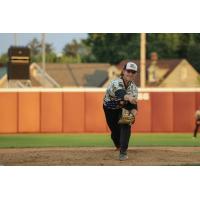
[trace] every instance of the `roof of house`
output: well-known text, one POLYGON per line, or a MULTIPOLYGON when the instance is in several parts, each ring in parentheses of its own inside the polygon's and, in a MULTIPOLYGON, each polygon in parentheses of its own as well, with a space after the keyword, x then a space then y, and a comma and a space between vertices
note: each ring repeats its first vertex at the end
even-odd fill
POLYGON ((76 85, 75 80, 74 82, 72 75, 71 77, 70 71, 66 65, 67 64, 60 64, 48 63, 45 65, 45 69, 48 74, 60 85, 63 86, 74 86, 76 85))
POLYGON ((63 87, 72 86, 80 86, 97 87, 101 87, 104 82, 108 79, 108 75, 107 70, 110 65, 107 63, 93 63, 65 64, 53 64, 47 63, 46 66, 46 70, 49 75, 57 82, 63 87))
MULTIPOLYGON (((50 63, 46 63, 45 68, 46 72, 62 87, 81 87, 85 86, 90 87, 101 87, 108 79, 108 69, 110 65, 111 64, 105 63, 90 63, 70 64, 50 63)), ((40 87, 42 86, 31 74, 30 79, 33 87, 40 87)), ((6 67, 0 67, 0 77, 7 73, 6 67)), ((39 63, 40 68, 41 67, 41 63, 39 63)))
POLYGON ((108 73, 107 71, 110 65, 106 63, 102 64, 94 63, 91 63, 87 64, 68 64, 68 65, 75 77, 77 82, 78 82, 79 86, 88 86, 97 87, 101 87, 104 82, 108 79, 108 73))
MULTIPOLYGON (((175 68, 182 60, 183 59, 159 59, 157 62, 158 67, 162 68, 163 69, 168 69, 166 73, 163 77, 164 79, 167 78, 167 77, 175 68)), ((122 70, 124 65, 128 62, 130 61, 136 63, 139 67, 140 65, 140 60, 124 60, 120 62, 117 66, 120 70, 122 70)), ((151 64, 151 60, 146 60, 146 79, 147 81, 147 76, 148 72, 147 74, 149 68, 151 64)), ((140 71, 138 71, 138 76, 136 78, 135 82, 137 86, 140 86, 140 71)), ((150 84, 147 86, 151 86, 150 84)))

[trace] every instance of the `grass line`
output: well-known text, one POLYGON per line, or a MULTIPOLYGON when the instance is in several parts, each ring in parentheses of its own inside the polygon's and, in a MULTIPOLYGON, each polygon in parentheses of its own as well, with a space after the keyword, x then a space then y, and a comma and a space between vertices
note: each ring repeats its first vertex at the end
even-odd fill
MULTIPOLYGON (((0 135, 0 148, 14 148, 37 147, 109 147, 113 146, 111 139, 109 134, 29 134, 9 135, 3 134, 5 135, 0 135)), ((200 146, 200 136, 196 139, 192 139, 192 136, 189 134, 165 134, 159 133, 161 134, 136 134, 132 135, 128 146, 135 147, 154 147, 158 146, 163 147, 161 146, 172 147, 191 147, 200 146)))

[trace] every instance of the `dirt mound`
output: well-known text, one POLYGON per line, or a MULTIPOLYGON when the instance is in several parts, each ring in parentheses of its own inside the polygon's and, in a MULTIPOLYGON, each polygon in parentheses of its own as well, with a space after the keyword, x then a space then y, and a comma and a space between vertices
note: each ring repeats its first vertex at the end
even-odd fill
POLYGON ((4 149, 0 149, 0 165, 4 165, 8 166, 13 165, 18 165, 22 166, 26 165, 33 166, 54 166, 58 165, 65 166, 104 166, 121 166, 119 165, 128 166, 126 165, 135 166, 142 166, 140 165, 148 166, 157 165, 155 166, 166 165, 200 165, 200 147, 156 147, 152 148, 148 147, 140 147, 130 148, 128 152, 129 159, 123 162, 118 160, 118 156, 119 152, 116 151, 112 148, 99 148, 91 147, 89 148, 30 148, 4 149))

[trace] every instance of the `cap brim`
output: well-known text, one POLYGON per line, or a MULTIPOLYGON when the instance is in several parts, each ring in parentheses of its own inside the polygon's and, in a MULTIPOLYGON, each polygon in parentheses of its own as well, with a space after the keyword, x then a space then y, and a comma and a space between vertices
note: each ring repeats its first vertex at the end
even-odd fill
POLYGON ((131 68, 126 68, 126 70, 129 70, 137 72, 138 71, 131 68))

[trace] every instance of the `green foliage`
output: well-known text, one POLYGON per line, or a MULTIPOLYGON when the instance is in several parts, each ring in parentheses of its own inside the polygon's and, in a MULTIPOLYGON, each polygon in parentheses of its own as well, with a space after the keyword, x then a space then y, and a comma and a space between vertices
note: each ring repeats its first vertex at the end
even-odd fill
POLYGON ((53 52, 49 52, 51 53, 47 53, 46 56, 46 62, 49 63, 53 63, 57 62, 57 55, 53 52))
MULTIPOLYGON (((46 62, 56 63, 55 62, 65 63, 96 62, 104 62, 112 64, 116 64, 123 60, 138 59, 140 58, 140 33, 88 33, 88 38, 80 41, 74 40, 70 43, 64 45, 62 55, 56 55, 52 44, 46 43, 46 62)), ((146 56, 148 60, 152 52, 157 52, 159 59, 186 58, 200 73, 200 33, 149 33, 146 35, 147 49, 146 56)), ((32 62, 42 62, 41 49, 41 42, 37 38, 33 38, 28 44, 31 50, 32 62)), ((0 63, 6 63, 8 59, 6 52, 0 56, 0 63)))
MULTIPOLYGON (((42 62, 42 48, 41 43, 37 38, 33 38, 33 40, 32 40, 26 45, 30 48, 31 52, 31 58, 32 62, 42 62)), ((53 45, 49 43, 45 43, 46 62, 52 63, 57 62, 57 57, 55 52, 54 51, 53 45)))
POLYGON ((147 36, 147 58, 150 58, 150 54, 153 52, 157 52, 159 56, 159 58, 177 58, 179 57, 178 52, 180 44, 179 34, 163 33, 159 33, 151 34, 153 33, 148 33, 147 36))
POLYGON ((31 56, 35 57, 36 56, 40 54, 41 52, 41 45, 40 41, 36 38, 34 38, 26 45, 30 48, 31 52, 31 56))
POLYGON ((91 53, 91 49, 90 46, 88 46, 82 41, 79 42, 75 40, 74 40, 70 43, 65 45, 63 49, 63 55, 61 61, 62 62, 81 62, 91 62, 95 61, 94 57, 91 53))
POLYGON ((200 43, 196 43, 198 44, 193 44, 188 47, 187 52, 187 58, 190 63, 196 68, 196 70, 200 72, 200 43))
MULTIPOLYGON (((90 58, 93 58, 91 62, 108 62, 112 64, 118 63, 122 60, 133 59, 140 59, 140 34, 136 33, 92 33, 88 34, 88 38, 82 41, 85 45, 91 48, 90 58)), ((146 39, 147 37, 147 59, 149 59, 152 52, 157 52, 160 59, 185 58, 200 72, 200 34, 195 33, 148 33, 146 39)), ((86 57, 85 61, 90 62, 90 60, 86 57)))
POLYGON ((129 33, 122 34, 118 33, 112 34, 114 33, 90 33, 87 39, 83 41, 85 44, 91 47, 91 51, 94 56, 93 57, 95 58, 96 62, 108 62, 112 64, 118 63, 119 62, 124 59, 138 59, 139 57, 139 39, 140 35, 136 33, 131 34, 129 33))
POLYGON ((0 63, 5 64, 8 62, 8 57, 7 53, 5 53, 1 55, 0 58, 0 63))
POLYGON ((60 60, 59 62, 64 63, 80 63, 81 62, 81 58, 80 55, 72 56, 63 55, 60 60))
POLYGON ((54 53, 55 55, 53 45, 49 43, 45 43, 45 50, 46 54, 50 54, 54 53))
POLYGON ((70 43, 65 45, 63 49, 63 54, 67 56, 74 57, 76 57, 79 53, 80 47, 81 49, 81 44, 79 43, 75 40, 74 40, 70 43))

